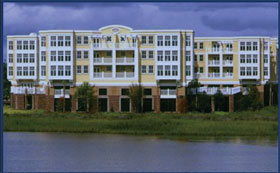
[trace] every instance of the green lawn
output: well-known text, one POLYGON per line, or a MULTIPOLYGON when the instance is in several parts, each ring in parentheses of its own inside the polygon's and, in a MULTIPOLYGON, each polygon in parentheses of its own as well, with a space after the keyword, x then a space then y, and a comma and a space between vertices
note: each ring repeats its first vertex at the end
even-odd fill
POLYGON ((41 110, 36 111, 34 110, 27 111, 23 110, 12 110, 10 107, 4 106, 4 131, 20 131, 43 132, 58 132, 97 133, 125 134, 136 135, 146 135, 169 136, 181 137, 196 136, 224 137, 235 136, 258 137, 277 137, 278 133, 278 107, 267 107, 259 111, 250 111, 230 113, 223 112, 207 113, 190 112, 185 114, 167 113, 147 113, 143 114, 125 113, 98 113, 94 114, 78 113, 47 113, 41 110))

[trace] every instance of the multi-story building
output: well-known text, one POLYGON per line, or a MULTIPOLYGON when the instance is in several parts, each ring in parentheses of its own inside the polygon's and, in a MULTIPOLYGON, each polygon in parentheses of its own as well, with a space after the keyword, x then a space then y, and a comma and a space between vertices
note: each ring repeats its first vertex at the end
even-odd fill
POLYGON ((192 79, 197 79, 203 85, 198 91, 213 95, 219 90, 225 95, 229 95, 230 105, 230 111, 233 111, 233 95, 245 91, 246 85, 251 84, 256 84, 263 97, 265 85, 269 83, 277 83, 277 63, 278 39, 268 37, 195 37, 193 30, 134 30, 128 27, 119 25, 111 25, 95 30, 42 30, 38 34, 7 36, 7 46, 8 80, 12 83, 11 92, 11 106, 16 109, 46 109, 50 111, 55 111, 55 103, 61 97, 65 97, 68 111, 79 111, 79 101, 74 98, 75 89, 85 81, 95 86, 99 104, 99 111, 131 111, 131 105, 127 92, 130 85, 137 84, 144 86, 144 111, 178 111, 179 102, 186 94, 186 88, 192 79))

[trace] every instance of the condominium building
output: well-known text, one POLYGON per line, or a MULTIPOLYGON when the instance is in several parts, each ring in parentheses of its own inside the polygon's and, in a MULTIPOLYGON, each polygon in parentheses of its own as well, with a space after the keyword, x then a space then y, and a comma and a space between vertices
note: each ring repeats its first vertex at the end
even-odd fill
POLYGON ((199 88, 199 92, 205 92, 211 96, 219 90, 230 99, 230 111, 233 111, 233 95, 240 93, 245 93, 247 84, 256 84, 263 98, 266 84, 277 83, 277 66, 278 42, 277 38, 263 37, 195 37, 193 30, 134 30, 129 27, 118 25, 109 25, 96 30, 44 30, 28 35, 15 35, 7 37, 7 76, 12 85, 11 90, 11 106, 16 109, 44 109, 55 112, 55 104, 59 98, 65 97, 68 111, 79 111, 79 102, 74 96, 76 89, 84 82, 88 82, 95 87, 99 105, 99 111, 131 111, 131 104, 128 95, 129 86, 133 84, 141 84, 144 88, 144 98, 143 106, 145 111, 178 111, 179 102, 187 94, 186 89, 192 79, 197 79, 203 86, 199 88))

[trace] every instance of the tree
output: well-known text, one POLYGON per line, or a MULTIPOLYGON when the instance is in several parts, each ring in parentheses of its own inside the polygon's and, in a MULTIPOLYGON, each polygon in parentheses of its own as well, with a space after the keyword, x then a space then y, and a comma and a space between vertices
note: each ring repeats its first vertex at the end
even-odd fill
POLYGON ((249 90, 248 96, 247 96, 249 100, 250 106, 254 111, 259 109, 263 107, 263 105, 260 100, 260 94, 256 86, 254 85, 249 85, 248 88, 248 92, 249 90))
POLYGON ((143 112, 142 111, 142 101, 144 93, 144 89, 142 85, 140 84, 136 85, 138 84, 132 84, 129 89, 129 96, 132 104, 133 110, 134 111, 137 113, 143 112))
POLYGON ((207 113, 210 112, 211 112, 211 96, 207 95, 204 91, 203 93, 198 95, 198 99, 199 101, 197 105, 197 111, 204 112, 204 113, 207 112, 207 113))
POLYGON ((8 100, 10 97, 10 90, 11 84, 7 79, 7 64, 3 64, 3 98, 4 100, 8 100))
POLYGON ((84 106, 85 107, 85 111, 88 112, 92 111, 92 110, 97 103, 97 99, 94 95, 95 92, 94 87, 95 86, 89 86, 91 85, 87 82, 84 82, 81 86, 77 87, 77 89, 75 93, 75 97, 78 101, 79 106, 80 104, 84 106))
POLYGON ((198 90, 200 86, 201 88, 201 84, 198 81, 198 79, 195 79, 193 80, 188 84, 187 93, 189 96, 187 96, 187 97, 189 101, 193 99, 189 97, 192 97, 189 95, 193 95, 193 91, 195 91, 195 103, 191 102, 193 103, 189 102, 189 103, 191 106, 190 105, 190 110, 197 110, 198 106, 198 93, 199 95, 198 90))
POLYGON ((223 94, 219 89, 216 94, 214 96, 215 110, 218 111, 225 111, 229 109, 227 109, 228 107, 228 97, 224 96, 223 94))

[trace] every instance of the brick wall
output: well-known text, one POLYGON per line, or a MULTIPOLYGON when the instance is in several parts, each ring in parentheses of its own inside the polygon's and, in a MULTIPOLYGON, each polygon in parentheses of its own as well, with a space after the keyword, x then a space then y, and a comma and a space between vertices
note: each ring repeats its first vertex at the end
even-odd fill
POLYGON ((109 110, 110 112, 113 107, 114 112, 119 112, 119 104, 120 106, 119 101, 120 96, 114 96, 110 95, 112 96, 108 96, 109 100, 109 110))

